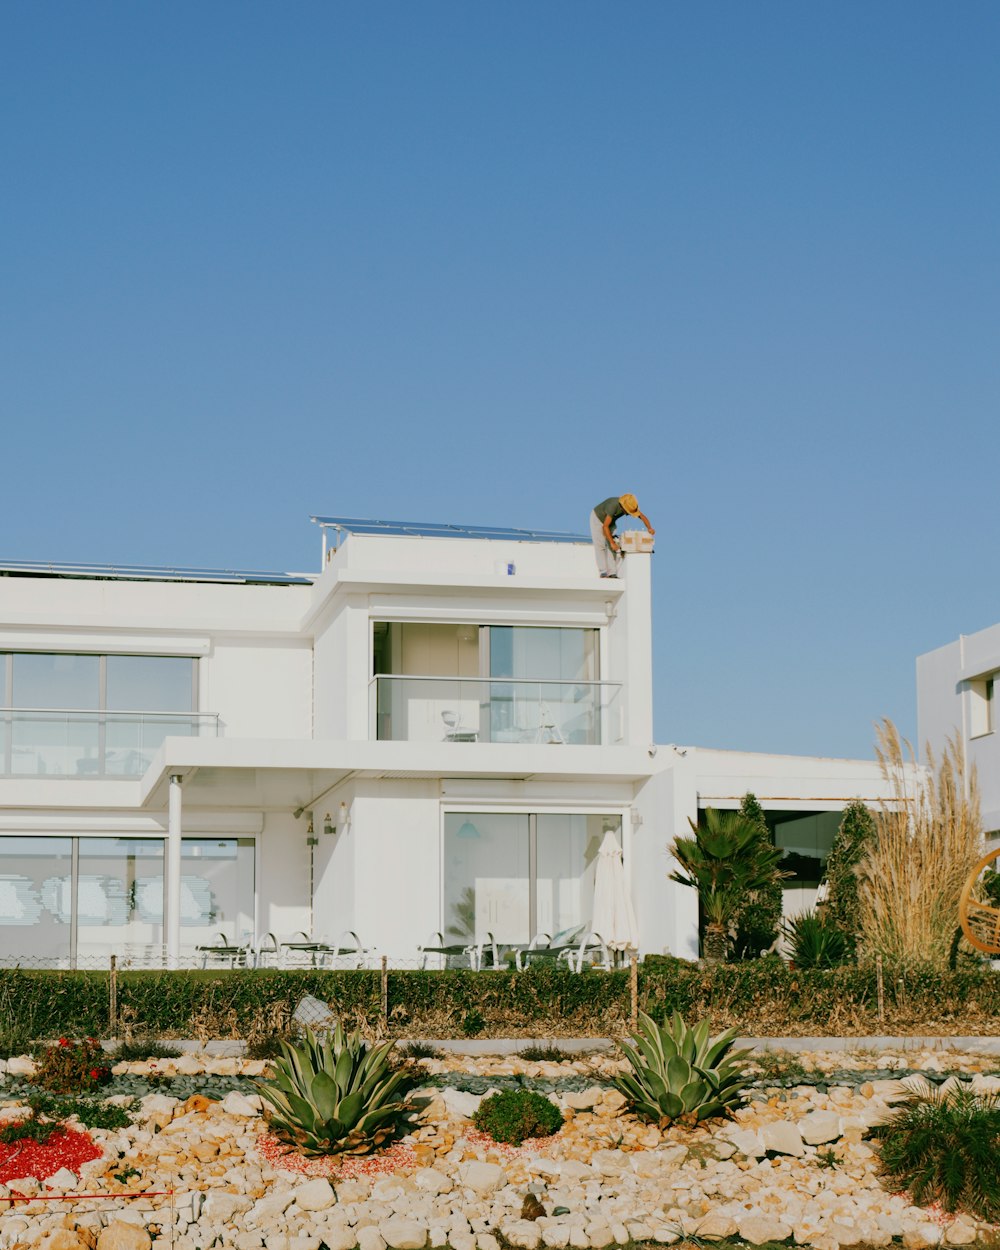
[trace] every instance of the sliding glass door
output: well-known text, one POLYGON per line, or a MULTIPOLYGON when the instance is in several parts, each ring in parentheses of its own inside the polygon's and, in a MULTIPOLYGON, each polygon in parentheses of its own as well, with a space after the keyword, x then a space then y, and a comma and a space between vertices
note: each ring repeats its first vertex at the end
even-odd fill
POLYGON ((589 928, 592 911, 597 856, 604 833, 611 829, 620 839, 621 819, 617 814, 454 812, 445 814, 444 831, 443 911, 447 940, 481 942, 490 934, 499 944, 526 944, 541 932, 550 935, 589 928))

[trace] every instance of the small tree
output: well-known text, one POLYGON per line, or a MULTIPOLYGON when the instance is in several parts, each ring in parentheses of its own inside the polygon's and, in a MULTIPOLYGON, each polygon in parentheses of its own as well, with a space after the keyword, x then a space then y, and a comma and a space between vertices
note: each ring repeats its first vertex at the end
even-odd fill
POLYGON ((826 875, 829 891, 826 907, 826 917, 846 937, 851 952, 855 951, 860 931, 860 913, 858 867, 873 845, 876 835, 875 819, 871 811, 859 798, 846 806, 827 861, 826 875))
MULTIPOLYGON (((737 917, 734 950, 737 958, 755 958, 774 944, 782 921, 783 907, 783 891, 780 877, 776 877, 761 889, 749 892, 737 917)), ((769 850, 774 846, 763 810, 753 794, 748 792, 743 799, 739 810, 757 829, 761 846, 769 850)))
POLYGON ((703 822, 689 821, 694 837, 675 839, 670 851, 681 866, 671 874, 671 879, 697 890, 705 926, 703 953, 706 961, 717 962, 725 959, 736 922, 749 893, 766 889, 774 881, 786 876, 778 867, 781 853, 761 840, 758 826, 739 811, 705 810, 703 822))

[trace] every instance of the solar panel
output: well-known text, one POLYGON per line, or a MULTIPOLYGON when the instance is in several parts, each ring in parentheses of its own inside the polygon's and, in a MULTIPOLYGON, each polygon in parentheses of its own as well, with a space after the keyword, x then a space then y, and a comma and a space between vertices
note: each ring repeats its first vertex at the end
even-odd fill
POLYGON ((404 536, 441 537, 503 541, 534 542, 591 543, 589 535, 537 530, 526 530, 502 527, 472 526, 441 523, 380 521, 381 520, 312 516, 311 520, 322 527, 355 534, 404 536))
POLYGON ((187 568, 52 562, 0 561, 0 576, 53 576, 101 579, 144 580, 162 580, 196 582, 272 585, 311 585, 313 579, 299 574, 259 571, 196 569, 187 568))

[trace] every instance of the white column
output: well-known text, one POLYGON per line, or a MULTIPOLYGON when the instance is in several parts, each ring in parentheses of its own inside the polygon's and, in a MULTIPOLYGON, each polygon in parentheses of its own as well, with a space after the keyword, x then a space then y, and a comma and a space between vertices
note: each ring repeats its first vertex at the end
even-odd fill
POLYGON ((182 806, 182 779, 180 775, 171 775, 169 785, 168 810, 168 822, 165 872, 166 888, 164 914, 164 924, 167 964, 168 968, 177 968, 179 961, 180 937, 181 830, 182 806))

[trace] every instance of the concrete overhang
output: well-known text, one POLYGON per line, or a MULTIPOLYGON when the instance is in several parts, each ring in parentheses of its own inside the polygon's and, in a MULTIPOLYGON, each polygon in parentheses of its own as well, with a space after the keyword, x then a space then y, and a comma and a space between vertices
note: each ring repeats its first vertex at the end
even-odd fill
POLYGON ((166 805, 170 777, 181 776, 186 800, 200 807, 224 806, 299 809, 352 778, 395 779, 473 778, 485 780, 631 782, 643 781, 657 771, 645 748, 551 744, 427 743, 289 740, 237 740, 167 737, 140 783, 140 807, 149 810, 162 810, 166 805))

